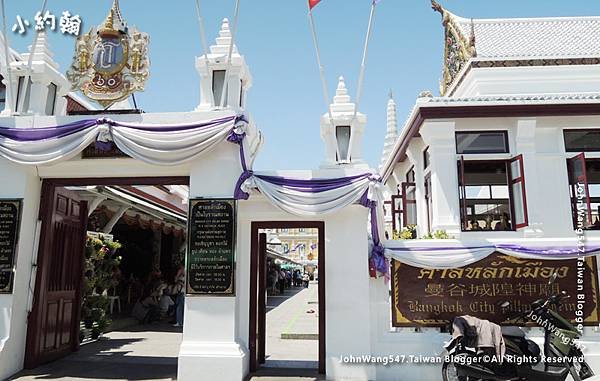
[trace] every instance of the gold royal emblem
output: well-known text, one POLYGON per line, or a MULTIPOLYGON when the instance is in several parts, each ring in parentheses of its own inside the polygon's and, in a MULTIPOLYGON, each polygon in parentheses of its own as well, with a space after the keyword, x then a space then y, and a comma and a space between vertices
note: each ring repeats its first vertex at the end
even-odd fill
POLYGON ((100 26, 92 28, 88 33, 77 38, 75 55, 71 66, 67 73, 67 77, 72 86, 72 90, 80 90, 89 98, 96 101, 106 107, 126 98, 135 91, 143 91, 145 82, 149 75, 149 69, 148 48, 149 38, 148 34, 140 32, 133 28, 128 28, 120 12, 118 0, 114 0, 110 11, 105 21, 100 26))

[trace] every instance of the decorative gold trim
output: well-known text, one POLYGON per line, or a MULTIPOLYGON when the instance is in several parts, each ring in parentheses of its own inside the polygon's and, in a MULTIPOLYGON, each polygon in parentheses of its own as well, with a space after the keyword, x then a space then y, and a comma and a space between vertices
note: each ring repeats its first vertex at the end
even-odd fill
POLYGON ((444 56, 443 58, 444 64, 440 86, 440 94, 444 96, 449 87, 471 58, 476 56, 474 22, 471 20, 471 34, 470 39, 466 38, 461 31, 454 18, 454 15, 445 9, 436 0, 431 0, 432 9, 438 12, 442 15, 442 24, 445 28, 444 51, 444 56))

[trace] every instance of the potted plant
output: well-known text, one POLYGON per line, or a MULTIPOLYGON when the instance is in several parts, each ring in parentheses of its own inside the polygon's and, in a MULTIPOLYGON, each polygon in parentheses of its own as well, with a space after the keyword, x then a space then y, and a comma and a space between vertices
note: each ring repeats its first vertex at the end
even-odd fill
POLYGON ((84 293, 82 308, 82 318, 85 328, 92 330, 92 338, 97 339, 109 327, 111 322, 107 312, 110 303, 107 293, 110 288, 114 286, 114 269, 119 266, 122 258, 115 253, 121 247, 120 243, 111 241, 100 235, 99 237, 88 237, 86 242, 85 259, 85 270, 84 293))

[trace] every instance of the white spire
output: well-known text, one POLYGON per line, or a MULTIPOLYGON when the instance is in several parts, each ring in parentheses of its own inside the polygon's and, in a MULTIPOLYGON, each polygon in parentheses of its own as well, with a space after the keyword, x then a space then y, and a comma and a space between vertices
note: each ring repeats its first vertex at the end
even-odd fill
POLYGON ((44 62, 55 68, 58 68, 58 63, 55 62, 53 58, 53 54, 50 49, 48 39, 45 31, 40 31, 37 35, 32 45, 29 46, 29 52, 22 54, 24 62, 27 62, 32 51, 33 51, 33 63, 40 61, 44 62))
POLYGON ((389 100, 387 106, 387 127, 383 151, 381 159, 380 168, 384 165, 391 153, 398 137, 397 124, 397 117, 396 104, 393 97, 391 90, 389 100))
MULTIPOLYGON (((210 48, 212 54, 227 54, 232 40, 232 36, 229 24, 228 18, 224 18, 222 22, 220 32, 219 30, 219 35, 216 39, 216 45, 212 45, 210 48)), ((238 54, 237 47, 234 42, 233 52, 238 54)))
POLYGON ((367 120, 366 116, 359 112, 355 112, 357 106, 352 101, 343 76, 339 76, 337 89, 330 108, 330 112, 324 114, 321 118, 321 136, 325 144, 325 159, 320 168, 339 168, 340 164, 347 168, 352 168, 364 170, 368 169, 368 165, 364 161, 362 157, 362 138, 367 120))
POLYGON ((349 95, 348 96, 348 91, 346 87, 344 77, 340 75, 338 85, 336 92, 336 94, 333 99, 334 104, 343 104, 350 103, 351 99, 349 95))

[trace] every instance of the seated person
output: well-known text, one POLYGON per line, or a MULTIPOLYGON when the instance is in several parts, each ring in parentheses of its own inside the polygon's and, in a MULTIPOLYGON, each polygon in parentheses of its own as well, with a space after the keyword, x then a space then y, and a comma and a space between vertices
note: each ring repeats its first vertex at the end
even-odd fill
POLYGON ((469 230, 478 231, 482 230, 480 226, 478 221, 476 220, 472 220, 471 223, 471 229, 469 230))
POLYGON ((506 213, 502 213, 500 217, 500 221, 495 224, 494 230, 499 231, 508 231, 512 230, 511 227, 511 223, 510 225, 508 213, 504 212, 506 213))

